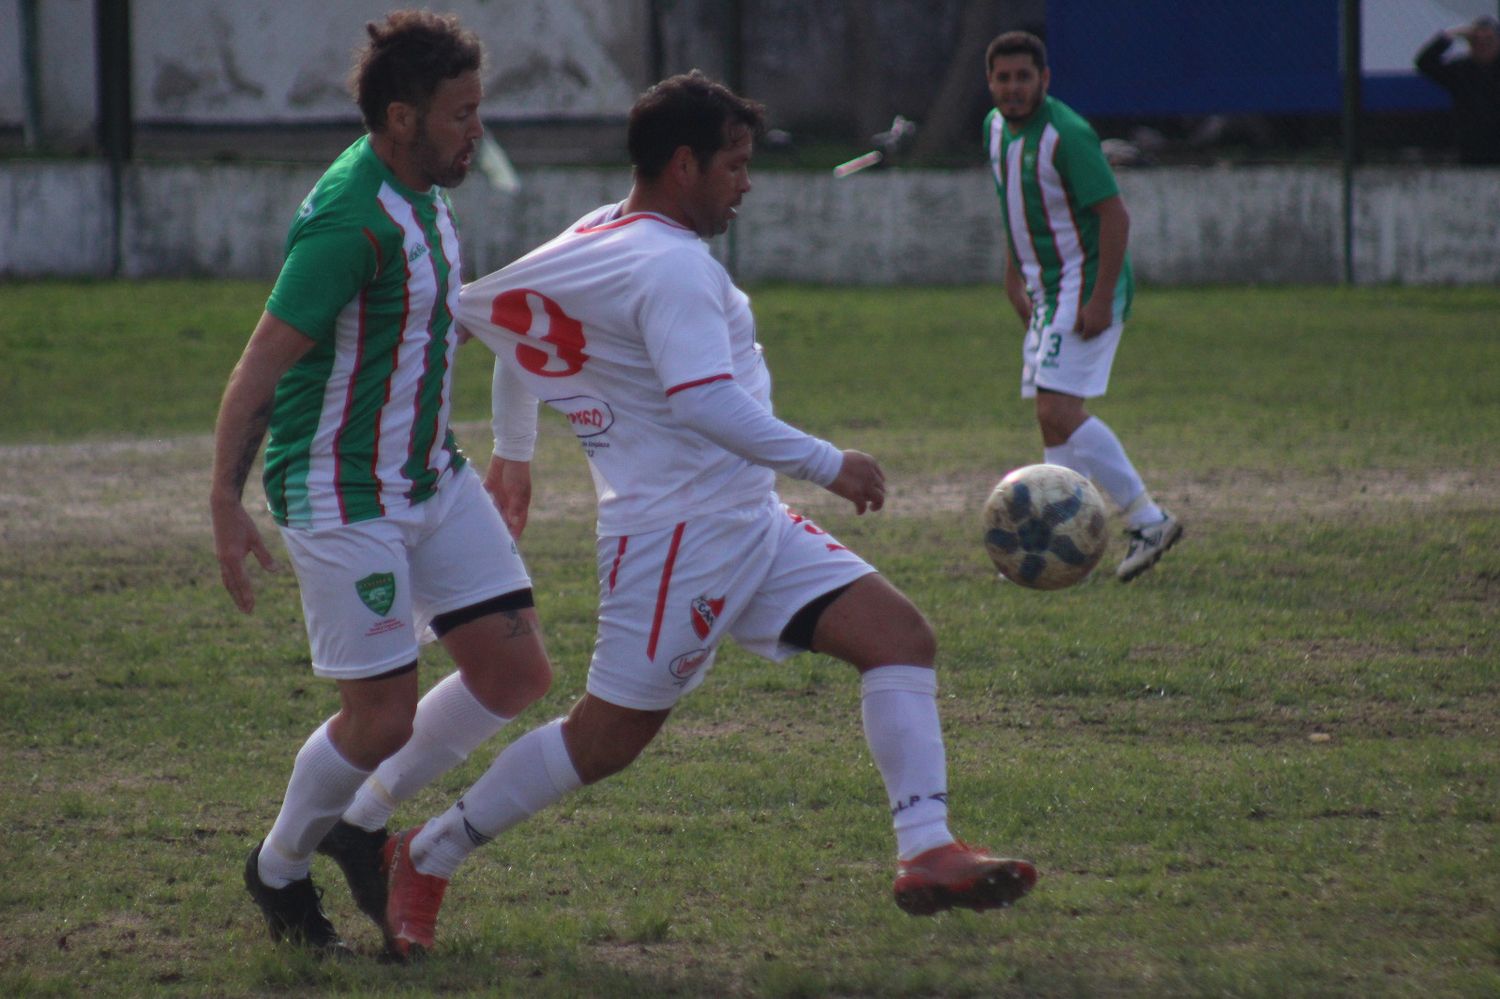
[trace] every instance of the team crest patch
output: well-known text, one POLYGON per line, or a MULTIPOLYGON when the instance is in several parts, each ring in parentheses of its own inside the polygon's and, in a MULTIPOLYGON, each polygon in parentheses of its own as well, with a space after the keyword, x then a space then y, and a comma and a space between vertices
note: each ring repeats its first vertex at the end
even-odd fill
POLYGON ((396 591, 395 579, 393 573, 373 573, 356 582, 355 589, 362 602, 377 615, 384 616, 392 607, 396 591))
POLYGON ((698 596, 691 601, 691 620, 693 629, 700 639, 707 638, 717 618, 723 611, 726 598, 710 599, 703 596, 698 596))

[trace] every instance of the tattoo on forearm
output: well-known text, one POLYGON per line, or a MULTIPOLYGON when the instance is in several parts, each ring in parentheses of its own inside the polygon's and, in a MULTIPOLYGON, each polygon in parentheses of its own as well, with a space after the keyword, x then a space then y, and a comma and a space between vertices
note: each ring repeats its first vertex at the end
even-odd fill
POLYGON ((253 412, 247 426, 243 449, 236 462, 233 470, 235 490, 242 492, 253 466, 268 427, 272 404, 268 401, 253 412))

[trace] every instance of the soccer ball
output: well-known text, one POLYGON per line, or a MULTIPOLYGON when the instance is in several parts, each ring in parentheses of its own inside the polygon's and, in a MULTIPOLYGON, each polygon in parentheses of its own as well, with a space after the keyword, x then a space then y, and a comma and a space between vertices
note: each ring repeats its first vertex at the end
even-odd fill
POLYGON ((1067 467, 1049 464, 1035 464, 1011 470, 994 488, 983 507, 985 548, 998 569, 1007 579, 1032 589, 1053 590, 1073 585, 1085 578, 1101 559, 1107 547, 1106 510, 1100 494, 1088 479, 1067 467))

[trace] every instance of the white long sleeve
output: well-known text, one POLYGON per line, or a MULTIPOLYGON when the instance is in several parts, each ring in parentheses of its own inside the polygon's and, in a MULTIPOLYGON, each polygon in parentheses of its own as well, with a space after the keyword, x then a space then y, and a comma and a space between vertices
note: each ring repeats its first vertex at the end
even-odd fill
POLYGON ((669 396, 673 417, 720 446, 754 463, 794 478, 810 481, 826 487, 836 479, 842 467, 843 455, 834 445, 797 429, 777 418, 732 379, 722 379, 691 387, 669 396))
POLYGON ((508 366, 497 358, 492 379, 492 429, 494 437, 494 455, 506 460, 529 461, 533 457, 538 425, 538 401, 512 372, 508 366))

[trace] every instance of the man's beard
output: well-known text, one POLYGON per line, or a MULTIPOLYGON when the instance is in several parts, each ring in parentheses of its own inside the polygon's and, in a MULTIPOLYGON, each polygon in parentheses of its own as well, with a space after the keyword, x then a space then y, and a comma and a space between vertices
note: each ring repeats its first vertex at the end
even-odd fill
POLYGON ((431 140, 423 124, 419 126, 417 135, 413 143, 413 155, 418 166, 426 177, 435 185, 451 189, 461 184, 467 175, 468 167, 459 162, 462 157, 462 152, 446 160, 442 159, 437 147, 431 140))

